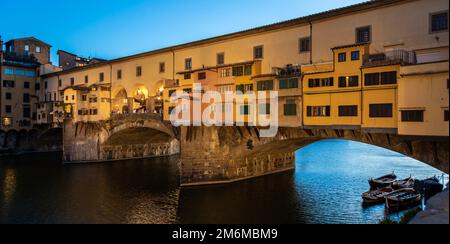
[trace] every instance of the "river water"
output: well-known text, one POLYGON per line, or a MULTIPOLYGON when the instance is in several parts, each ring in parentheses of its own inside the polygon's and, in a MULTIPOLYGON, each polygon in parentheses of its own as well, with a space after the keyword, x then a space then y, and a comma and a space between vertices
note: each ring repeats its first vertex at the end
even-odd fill
MULTIPOLYGON (((362 207, 361 193, 369 189, 367 180, 373 177, 395 172, 401 179, 412 175, 420 179, 436 175, 441 176, 441 172, 415 160, 384 149, 360 143, 341 140, 324 140, 297 151, 296 170, 228 185, 183 189, 179 187, 178 157, 126 161, 122 162, 82 165, 64 165, 60 163, 61 154, 42 154, 0 158, 0 223, 151 223, 226 224, 281 224, 285 223, 328 224, 344 223, 349 224, 375 224, 386 216, 383 205, 367 208, 362 207)), ((400 214, 392 214, 392 218, 400 218, 400 214)))

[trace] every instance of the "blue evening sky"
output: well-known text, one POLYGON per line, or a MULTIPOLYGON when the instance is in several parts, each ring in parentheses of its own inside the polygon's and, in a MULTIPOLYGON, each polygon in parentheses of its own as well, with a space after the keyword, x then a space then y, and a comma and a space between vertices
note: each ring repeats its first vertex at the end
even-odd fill
POLYGON ((0 25, 0 33, 5 41, 15 38, 34 36, 52 45, 52 61, 57 64, 56 50, 60 49, 75 53, 81 56, 95 56, 100 58, 111 59, 224 34, 260 26, 362 2, 363 0, 230 0, 223 1, 215 0, 45 0, 10 1, 1 0, 1 17, 3 21, 0 25))

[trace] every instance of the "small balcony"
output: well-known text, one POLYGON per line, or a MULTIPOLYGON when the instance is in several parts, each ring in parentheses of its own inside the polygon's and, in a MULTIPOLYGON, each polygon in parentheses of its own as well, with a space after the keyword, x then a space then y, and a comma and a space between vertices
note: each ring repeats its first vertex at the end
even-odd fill
POLYGON ((18 64, 31 66, 35 66, 39 65, 38 60, 32 55, 24 54, 20 54, 13 52, 6 52, 4 55, 4 59, 6 63, 18 64))
POLYGON ((395 51, 390 51, 388 52, 375 54, 365 55, 364 58, 364 67, 372 67, 388 65, 397 65, 395 64, 406 65, 415 64, 417 63, 417 59, 416 55, 413 51, 397 50, 393 50, 395 51))

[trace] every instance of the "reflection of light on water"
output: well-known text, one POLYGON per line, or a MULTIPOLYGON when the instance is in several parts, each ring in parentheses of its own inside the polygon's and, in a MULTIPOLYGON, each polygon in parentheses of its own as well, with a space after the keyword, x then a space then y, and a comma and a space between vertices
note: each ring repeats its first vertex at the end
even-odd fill
POLYGON ((179 188, 173 191, 166 194, 146 194, 135 199, 133 205, 128 211, 126 219, 128 224, 172 224, 176 222, 177 210, 178 210, 179 188))
POLYGON ((11 169, 6 169, 5 173, 5 177, 3 183, 3 197, 6 205, 8 205, 12 200, 16 189, 17 183, 16 174, 15 170, 11 169))

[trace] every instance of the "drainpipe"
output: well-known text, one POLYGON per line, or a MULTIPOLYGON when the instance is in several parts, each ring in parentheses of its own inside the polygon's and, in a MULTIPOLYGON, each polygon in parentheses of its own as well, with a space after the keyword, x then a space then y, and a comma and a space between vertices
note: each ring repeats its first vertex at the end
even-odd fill
POLYGON ((112 65, 111 63, 109 64, 110 68, 110 92, 109 90, 110 96, 110 102, 109 100, 110 106, 110 118, 112 118, 112 105, 113 107, 112 102, 112 65))
POLYGON ((313 25, 311 21, 312 20, 307 21, 309 22, 310 28, 310 64, 313 64, 313 25))
POLYGON ((171 49, 172 55, 172 65, 173 63, 172 67, 173 65, 172 70, 172 80, 175 81, 175 52, 173 48, 171 49))

